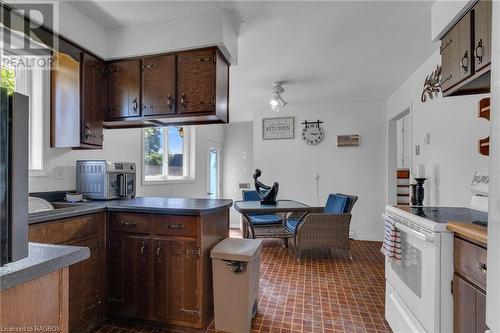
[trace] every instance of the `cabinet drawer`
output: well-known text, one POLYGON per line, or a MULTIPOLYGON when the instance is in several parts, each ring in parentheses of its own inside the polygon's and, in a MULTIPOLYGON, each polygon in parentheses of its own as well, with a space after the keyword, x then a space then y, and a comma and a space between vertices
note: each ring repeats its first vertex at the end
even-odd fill
POLYGON ((474 244, 456 237, 454 238, 454 266, 455 272, 469 280, 484 290, 486 290, 486 286, 487 266, 486 267, 487 259, 487 253, 486 249, 474 244))
POLYGON ((155 225, 155 233, 161 235, 178 236, 197 237, 198 217, 188 216, 181 216, 156 215, 152 216, 154 221, 155 225))
POLYGON ((44 223, 34 224, 29 226, 29 241, 42 243, 57 244, 88 237, 97 234, 99 230, 99 218, 103 214, 93 214, 78 217, 59 220, 44 223))
POLYGON ((129 213, 112 213, 109 227, 111 231, 123 232, 144 233, 150 233, 150 229, 151 221, 150 215, 145 214, 129 213))

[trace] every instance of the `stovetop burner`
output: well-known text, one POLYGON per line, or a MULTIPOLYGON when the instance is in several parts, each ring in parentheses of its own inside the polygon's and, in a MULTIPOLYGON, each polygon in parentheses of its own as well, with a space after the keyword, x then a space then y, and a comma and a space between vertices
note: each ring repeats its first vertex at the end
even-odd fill
POLYGON ((458 207, 410 207, 409 212, 413 214, 433 221, 437 223, 460 222, 477 224, 483 226, 487 226, 488 213, 468 208, 458 207))

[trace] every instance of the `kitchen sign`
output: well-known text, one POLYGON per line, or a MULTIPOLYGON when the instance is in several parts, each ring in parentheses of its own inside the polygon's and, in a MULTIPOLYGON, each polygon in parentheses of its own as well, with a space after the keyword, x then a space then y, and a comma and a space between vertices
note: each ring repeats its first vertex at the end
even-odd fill
POLYGON ((294 117, 282 117, 280 118, 266 118, 262 120, 262 130, 263 140, 288 139, 294 139, 294 117))

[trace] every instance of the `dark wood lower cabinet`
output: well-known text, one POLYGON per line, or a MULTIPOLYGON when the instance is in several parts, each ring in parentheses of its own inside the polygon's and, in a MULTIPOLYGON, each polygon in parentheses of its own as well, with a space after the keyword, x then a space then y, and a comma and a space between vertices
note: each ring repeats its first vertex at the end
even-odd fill
POLYGON ((182 216, 111 212, 108 217, 109 223, 109 262, 108 266, 109 286, 109 312, 117 316, 145 319, 179 330, 206 331, 213 320, 213 301, 210 258, 210 250, 221 240, 229 236, 229 211, 222 211, 217 213, 201 216, 182 216), (122 221, 127 221, 127 226, 126 230, 122 221))
POLYGON ((29 241, 52 244, 60 244, 89 247, 91 253, 89 258, 69 267, 69 332, 87 332, 101 322, 104 318, 106 302, 105 289, 105 235, 104 231, 105 223, 105 213, 98 213, 83 216, 30 225, 29 230, 29 241))
POLYGON ((453 280, 453 295, 454 309, 453 313, 454 319, 454 333, 482 333, 489 329, 486 324, 486 295, 482 287, 482 282, 486 280, 486 267, 483 262, 485 259, 486 249, 482 246, 461 238, 455 237, 455 247, 454 251, 455 261, 455 272, 453 280), (484 274, 483 278, 477 274, 484 274), (476 268, 481 266, 481 271, 476 268), (474 275, 478 279, 473 279, 474 275))
POLYGON ((78 333, 87 332, 100 323, 106 315, 142 319, 173 328, 177 331, 205 332, 213 320, 213 300, 210 250, 222 239, 229 237, 229 210, 201 216, 180 216, 113 212, 92 214, 71 218, 30 225, 28 238, 33 242, 74 245, 89 247, 91 254, 88 259, 69 267, 69 331, 78 333))
POLYGON ((198 272, 199 256, 199 252, 196 240, 177 238, 154 238, 155 257, 154 262, 154 291, 153 314, 154 318, 160 321, 169 321, 175 324, 182 325, 186 323, 200 323, 200 308, 198 272), (182 268, 181 272, 178 268, 182 268))

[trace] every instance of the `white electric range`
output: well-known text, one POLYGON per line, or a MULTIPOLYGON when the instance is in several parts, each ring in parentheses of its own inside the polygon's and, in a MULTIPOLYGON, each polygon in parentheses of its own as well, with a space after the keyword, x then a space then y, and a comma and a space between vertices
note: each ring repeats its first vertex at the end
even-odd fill
POLYGON ((394 333, 422 332, 433 333, 453 333, 453 306, 451 285, 453 278, 453 234, 446 229, 446 224, 451 221, 484 225, 487 221, 487 195, 487 191, 482 184, 477 185, 473 182, 471 189, 474 193, 471 203, 471 208, 449 207, 423 207, 399 208, 392 206, 386 206, 386 214, 396 221, 396 227, 401 233, 402 260, 399 264, 386 259, 385 267, 386 287, 385 316, 394 333))

